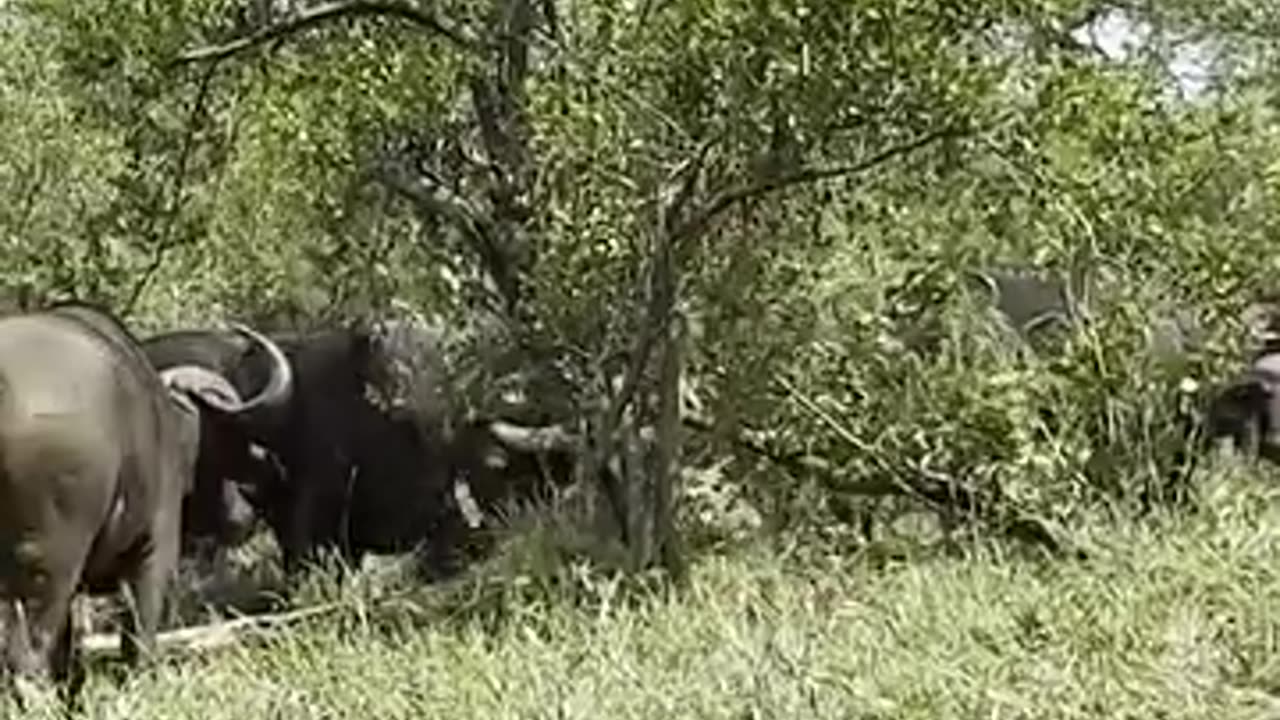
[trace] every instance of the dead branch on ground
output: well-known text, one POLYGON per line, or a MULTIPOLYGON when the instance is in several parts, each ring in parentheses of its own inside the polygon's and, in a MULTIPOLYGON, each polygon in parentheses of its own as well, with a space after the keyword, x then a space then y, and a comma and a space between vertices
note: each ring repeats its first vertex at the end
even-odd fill
MULTIPOLYGON (((247 635, 270 628, 285 626, 306 619, 329 614, 343 607, 339 602, 286 612, 249 616, 198 626, 187 627, 159 633, 157 637, 157 650, 170 651, 174 650, 192 652, 213 649, 235 644, 247 635)), ((83 638, 82 649, 87 656, 109 654, 119 650, 121 639, 119 633, 96 633, 83 638)))

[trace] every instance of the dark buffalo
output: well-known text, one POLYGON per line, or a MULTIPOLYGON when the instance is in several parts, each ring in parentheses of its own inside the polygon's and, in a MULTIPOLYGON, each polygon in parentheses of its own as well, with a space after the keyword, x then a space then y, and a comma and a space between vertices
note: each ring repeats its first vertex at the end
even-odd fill
POLYGON ((68 680, 75 666, 70 603, 78 588, 96 594, 114 592, 121 581, 126 582, 135 606, 124 618, 123 655, 132 664, 152 648, 168 585, 175 572, 180 546, 184 498, 206 491, 196 487, 195 469, 200 438, 200 414, 189 393, 168 387, 146 360, 130 332, 107 312, 82 304, 64 304, 41 312, 0 318, 0 594, 4 595, 5 669, 19 675, 68 680))
MULTIPOLYGON (((251 499, 275 533, 290 571, 319 548, 337 548, 351 560, 366 552, 391 552, 406 549, 430 537, 437 537, 449 485, 445 411, 432 335, 392 325, 380 331, 334 329, 299 335, 277 334, 275 340, 288 356, 294 383, 288 402, 260 416, 248 431, 252 439, 274 453, 284 468, 283 479, 258 484, 251 499)), ((217 373, 239 388, 262 384, 263 364, 240 340, 223 331, 185 331, 157 336, 144 341, 144 350, 157 368, 197 365, 217 373)))
POLYGON ((1258 456, 1280 465, 1280 352, 1266 351, 1255 358, 1241 377, 1213 394, 1204 415, 1203 437, 1209 443, 1228 441, 1237 449, 1249 456, 1258 456))
POLYGON ((1254 347, 1253 356, 1242 372, 1224 384, 1212 387, 1204 394, 1194 393, 1190 405, 1183 413, 1183 429, 1187 440, 1185 449, 1178 452, 1178 462, 1183 476, 1194 467, 1196 456, 1208 446, 1226 444, 1250 457, 1259 457, 1280 464, 1280 302, 1273 297, 1249 304, 1242 318, 1247 329, 1248 341, 1254 347))
POLYGON ((500 420, 482 420, 463 424, 455 434, 452 453, 456 481, 465 485, 467 494, 475 504, 474 511, 481 516, 469 520, 473 525, 483 521, 483 517, 500 514, 504 505, 510 502, 546 503, 557 489, 562 489, 571 483, 579 449, 579 441, 559 426, 532 428, 500 420))
POLYGON ((439 408, 418 401, 422 394, 411 388, 397 394, 387 380, 397 374, 394 364, 405 359, 387 353, 373 333, 338 328, 281 341, 294 364, 298 388, 289 412, 271 444, 286 468, 290 483, 267 504, 289 567, 320 548, 335 548, 350 560, 366 552, 392 552, 407 549, 432 535, 442 510, 449 478, 442 418, 433 415, 439 408))
POLYGON ((185 391, 202 411, 197 471, 199 494, 189 499, 184 516, 184 534, 191 537, 213 537, 220 547, 238 544, 246 539, 253 526, 254 516, 243 492, 281 482, 279 466, 264 448, 252 441, 253 430, 276 416, 287 404, 292 393, 292 370, 282 350, 267 338, 245 327, 235 325, 232 336, 235 342, 247 342, 249 347, 262 350, 267 359, 266 379, 254 397, 247 401, 241 400, 241 393, 221 374, 197 365, 171 365, 160 370, 161 376, 169 387, 185 391), (206 508, 216 508, 219 512, 207 512, 206 508))

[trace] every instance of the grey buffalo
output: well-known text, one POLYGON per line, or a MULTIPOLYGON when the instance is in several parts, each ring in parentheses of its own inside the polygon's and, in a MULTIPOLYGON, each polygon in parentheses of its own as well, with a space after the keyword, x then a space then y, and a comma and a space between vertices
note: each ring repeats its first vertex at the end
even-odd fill
MULTIPOLYGON (((151 649, 180 548, 185 500, 194 497, 226 497, 222 489, 197 488, 195 472, 200 447, 201 415, 192 393, 167 386, 145 358, 132 334, 108 312, 82 304, 63 304, 44 311, 0 318, 0 593, 3 597, 4 663, 7 673, 76 681, 70 603, 78 589, 97 594, 114 592, 123 581, 133 602, 124 620, 122 651, 132 664, 151 649)), ((226 509, 219 504, 201 510, 217 514, 226 509)))
POLYGON ((1067 282, 1059 277, 1022 267, 970 270, 965 277, 971 284, 984 290, 990 303, 1015 330, 1024 335, 1030 335, 1042 328, 1050 326, 1067 326, 1078 320, 1081 310, 1080 304, 1069 291, 1067 282))

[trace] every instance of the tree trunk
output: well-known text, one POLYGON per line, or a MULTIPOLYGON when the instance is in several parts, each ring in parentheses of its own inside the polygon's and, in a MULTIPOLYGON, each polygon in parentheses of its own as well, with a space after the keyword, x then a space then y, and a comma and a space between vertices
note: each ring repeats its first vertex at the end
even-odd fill
POLYGON ((681 436, 680 390, 682 382, 684 344, 686 337, 686 328, 681 316, 670 321, 665 344, 662 348, 657 431, 653 480, 655 486, 654 499, 654 544, 658 549, 661 565, 678 584, 687 581, 687 568, 682 545, 675 521, 680 476, 681 436))

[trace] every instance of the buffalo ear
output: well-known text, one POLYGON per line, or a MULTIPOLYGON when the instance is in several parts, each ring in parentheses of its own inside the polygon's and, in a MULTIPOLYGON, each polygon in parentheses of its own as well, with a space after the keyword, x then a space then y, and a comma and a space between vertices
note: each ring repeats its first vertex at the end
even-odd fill
POLYGON ((228 393, 220 388, 205 386, 206 387, 192 388, 187 391, 193 396, 200 399, 204 404, 211 405, 215 407, 223 407, 238 404, 241 400, 236 396, 228 393))
POLYGON ((179 391, 187 394, 189 398, 202 407, 215 409, 224 412, 238 408, 242 402, 236 390, 227 380, 217 373, 204 367, 192 365, 170 367, 160 373, 163 383, 172 391, 179 391))

